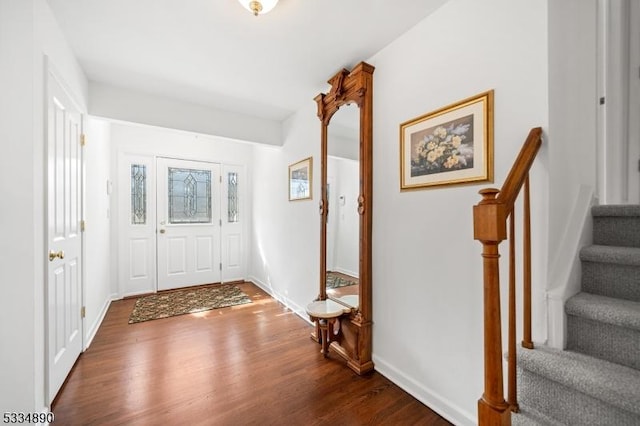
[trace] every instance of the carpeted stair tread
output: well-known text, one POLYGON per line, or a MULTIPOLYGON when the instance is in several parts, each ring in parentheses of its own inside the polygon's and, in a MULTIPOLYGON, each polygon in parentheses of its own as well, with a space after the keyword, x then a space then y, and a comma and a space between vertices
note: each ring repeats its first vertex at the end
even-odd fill
POLYGON ((519 367, 567 387, 604 402, 610 405, 640 416, 640 371, 613 363, 571 351, 562 351, 545 347, 538 347, 533 350, 518 348, 518 362, 519 367))
POLYGON ((597 205, 593 206, 591 212, 593 217, 632 217, 636 216, 640 217, 640 205, 597 205))
POLYGON ((624 247, 600 245, 591 245, 583 248, 580 252, 580 258, 582 261, 603 263, 608 263, 625 265, 640 266, 640 247, 624 247))
POLYGON ((640 331, 640 302, 613 298, 581 292, 570 298, 565 305, 565 311, 568 315, 572 315, 617 326, 628 328, 640 331))

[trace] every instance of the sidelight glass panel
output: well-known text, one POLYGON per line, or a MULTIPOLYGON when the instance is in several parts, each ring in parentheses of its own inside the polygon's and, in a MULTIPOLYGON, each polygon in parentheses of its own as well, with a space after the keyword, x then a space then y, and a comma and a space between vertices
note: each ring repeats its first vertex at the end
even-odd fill
POLYGON ((186 169, 178 168, 169 168, 168 179, 169 222, 173 224, 206 223, 210 223, 212 210, 211 201, 211 171, 207 170, 186 169))
POLYGON ((136 225, 142 225, 146 224, 146 165, 131 164, 131 224, 136 225))
POLYGON ((238 187, 238 173, 230 172, 228 175, 228 223, 235 223, 239 222, 239 210, 238 187))

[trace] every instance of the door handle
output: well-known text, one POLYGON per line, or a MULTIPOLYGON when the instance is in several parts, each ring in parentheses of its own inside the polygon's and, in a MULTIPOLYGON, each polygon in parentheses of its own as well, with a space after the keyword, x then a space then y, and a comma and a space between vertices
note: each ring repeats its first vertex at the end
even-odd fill
POLYGON ((64 259, 64 251, 62 250, 55 252, 52 250, 50 250, 49 255, 49 260, 50 262, 57 258, 62 259, 64 259))
POLYGON ((158 231, 162 234, 166 233, 166 230, 165 229, 161 229, 158 231))

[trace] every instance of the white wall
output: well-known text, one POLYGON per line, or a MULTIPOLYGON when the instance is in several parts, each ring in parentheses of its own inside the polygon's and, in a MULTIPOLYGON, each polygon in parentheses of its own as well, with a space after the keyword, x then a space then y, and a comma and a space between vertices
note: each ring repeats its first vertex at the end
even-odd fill
MULTIPOLYGON (((457 424, 475 424, 476 404, 483 391, 481 244, 473 240, 472 206, 481 200, 477 190, 488 185, 461 186, 400 193, 398 123, 489 89, 495 89, 495 178, 501 185, 531 127, 548 125, 546 4, 542 2, 452 0, 369 60, 375 66, 374 83, 373 348, 375 368, 457 424)), ((262 256, 254 258, 254 274, 280 296, 286 295, 295 308, 306 306, 318 292, 318 201, 291 204, 286 201, 286 165, 310 155, 319 160, 319 124, 312 101, 289 120, 282 150, 257 149, 255 161, 255 239, 262 256), (273 190, 259 190, 260 184, 273 190)), ((533 223, 546 229, 546 166, 544 155, 532 176, 533 198, 539 207, 534 211, 533 223)), ((546 275, 546 239, 534 240, 535 284, 543 288, 546 275)), ((319 173, 314 173, 314 191, 318 186, 319 173)))
POLYGON ((110 200, 111 196, 108 192, 108 184, 111 180, 110 171, 110 124, 106 121, 88 117, 85 121, 85 132, 87 144, 84 149, 85 161, 85 213, 86 229, 84 234, 85 252, 85 292, 84 296, 86 309, 85 328, 85 346, 89 345, 102 321, 110 302, 115 295, 112 289, 115 274, 111 274, 111 259, 110 254, 111 242, 110 231, 111 219, 110 200))
MULTIPOLYGON (((479 2, 471 0, 452 0, 374 57, 371 62, 375 66, 374 147, 374 213, 373 236, 374 360, 376 368, 456 423, 475 424, 477 402, 483 391, 482 279, 481 244, 473 239, 472 206, 480 201, 478 190, 490 184, 442 188, 400 193, 399 187, 398 123, 489 89, 495 89, 495 186, 501 186, 530 129, 537 126, 547 127, 547 83, 546 6, 544 2, 497 0, 479 2)), ((534 285, 543 288, 546 275, 546 241, 533 239, 534 285)), ((533 206, 546 206, 546 165, 543 157, 532 174, 533 206)), ((532 211, 534 225, 546 226, 546 209, 532 211)))
POLYGON ((34 151, 36 147, 33 109, 35 104, 33 57, 34 51, 33 44, 34 22, 32 2, 1 0, 0 5, 0 93, 0 137, 4 150, 12 154, 0 156, 0 187, 3 207, 0 211, 0 223, 2 223, 3 237, 0 241, 2 280, 2 296, 0 300, 0 337, 3 349, 0 355, 0 411, 30 411, 36 408, 35 354, 37 342, 33 339, 36 326, 34 299, 38 280, 42 279, 42 266, 36 258, 35 204, 39 202, 32 192, 37 185, 34 167, 34 151), (13 185, 17 176, 21 176, 21 185, 13 185))
MULTIPOLYGON (((590 209, 596 193, 597 171, 598 100, 597 83, 597 0, 567 0, 560 2, 549 2, 549 119, 547 156, 549 165, 549 203, 548 255, 549 273, 547 285, 549 301, 549 344, 555 347, 563 348, 565 327, 564 301, 579 291, 581 270, 578 254, 580 248, 591 241, 591 227, 590 209)), ((601 160, 608 156, 602 151, 601 160)), ((602 194, 607 192, 600 188, 602 194)))
MULTIPOLYGON (((243 246, 248 248, 244 254, 244 261, 247 266, 251 255, 251 247, 248 242, 248 236, 251 231, 252 191, 251 184, 251 175, 253 152, 253 144, 240 142, 225 138, 151 126, 120 122, 112 122, 111 127, 111 173, 114 183, 114 191, 111 197, 111 208, 114 213, 119 212, 122 207, 118 205, 119 191, 129 191, 128 184, 121 188, 117 172, 119 154, 126 153, 140 155, 159 156, 192 160, 215 162, 225 164, 245 166, 249 175, 242 180, 248 184, 240 187, 241 192, 240 199, 241 217, 245 219, 243 231, 245 240, 243 246)), ((112 264, 113 270, 118 271, 118 214, 113 214, 111 219, 112 225, 112 264)), ((116 286, 115 290, 121 298, 123 289, 116 286)))
POLYGON ((3 206, 12 207, 2 209, 3 238, 0 247, 2 251, 2 296, 0 300, 0 337, 3 349, 0 353, 0 411, 15 411, 30 412, 42 410, 45 406, 44 295, 45 276, 44 193, 44 54, 48 57, 80 105, 86 105, 87 82, 65 41, 45 0, 0 0, 0 128, 0 138, 8 155, 3 155, 0 164, 1 189, 3 206))
MULTIPOLYGON (((320 188, 320 122, 317 117, 315 104, 311 101, 283 123, 284 143, 282 148, 272 148, 264 146, 256 146, 254 152, 253 175, 253 227, 252 240, 253 252, 250 278, 303 317, 307 317, 303 308, 319 294, 319 268, 320 218, 318 209, 320 188), (313 161, 312 200, 288 201, 288 166, 312 155, 313 161)), ((311 99, 316 94, 309 94, 311 99)))
POLYGON ((277 121, 244 115, 195 104, 165 98, 110 86, 103 84, 92 82, 90 87, 91 93, 89 112, 93 115, 114 119, 194 132, 274 145, 281 145, 281 123, 277 121))
POLYGON ((548 156, 550 168, 549 178, 554 183, 549 189, 550 211, 555 212, 549 225, 549 259, 555 259, 559 254, 560 242, 571 218, 561 213, 571 212, 576 201, 581 184, 595 189, 596 179, 597 96, 596 87, 596 0, 568 0, 560 2, 549 2, 549 133, 548 156))

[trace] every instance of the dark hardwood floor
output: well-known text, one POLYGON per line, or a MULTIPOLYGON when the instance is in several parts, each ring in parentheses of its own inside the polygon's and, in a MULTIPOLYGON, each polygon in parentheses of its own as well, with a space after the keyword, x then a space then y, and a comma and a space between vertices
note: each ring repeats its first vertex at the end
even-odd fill
POLYGON ((336 354, 324 359, 320 353, 320 346, 309 338, 312 327, 251 283, 238 284, 252 299, 254 303, 129 325, 127 321, 136 299, 113 302, 91 346, 79 359, 54 404, 55 425, 329 425, 446 425, 450 424, 378 373, 361 377, 352 372, 336 354))

